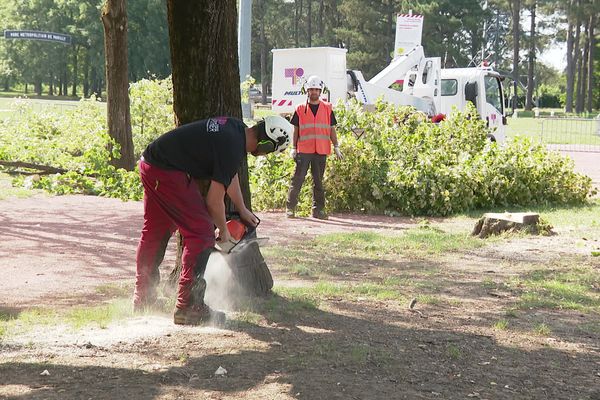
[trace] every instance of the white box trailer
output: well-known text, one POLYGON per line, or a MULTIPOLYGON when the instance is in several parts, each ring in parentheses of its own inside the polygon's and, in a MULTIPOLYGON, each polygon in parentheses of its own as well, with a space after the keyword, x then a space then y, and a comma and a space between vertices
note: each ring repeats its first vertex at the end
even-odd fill
POLYGON ((327 47, 314 47, 308 48, 273 49, 272 96, 272 110, 280 114, 292 114, 298 104, 306 102, 307 96, 301 92, 303 85, 311 75, 318 75, 324 82, 327 89, 322 95, 322 99, 335 103, 339 99, 345 100, 347 89, 346 66, 346 49, 327 47))

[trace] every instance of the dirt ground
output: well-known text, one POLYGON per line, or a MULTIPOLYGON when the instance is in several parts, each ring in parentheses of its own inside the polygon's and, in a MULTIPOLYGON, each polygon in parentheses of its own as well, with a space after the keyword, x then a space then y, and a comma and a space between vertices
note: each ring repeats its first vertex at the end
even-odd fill
MULTIPOLYGON (((600 326, 600 314, 582 314, 575 311, 525 310, 511 319, 511 330, 493 329, 493 322, 505 317, 503 311, 515 298, 511 291, 482 286, 483 277, 491 281, 513 275, 518 265, 550 265, 557 259, 588 254, 590 249, 572 239, 559 236, 519 238, 493 246, 464 252, 453 264, 441 259, 434 267, 445 270, 453 284, 439 289, 439 295, 461 300, 417 305, 414 311, 399 302, 360 299, 349 301, 332 296, 317 308, 291 298, 271 297, 275 310, 252 321, 229 324, 224 327, 175 327, 169 314, 135 316, 102 328, 92 327, 74 331, 65 326, 50 326, 0 341, 0 399, 427 399, 600 399, 600 336, 597 329, 585 330, 583 326, 600 326), (535 335, 529 328, 538 322, 551 325, 552 335, 535 335), (228 372, 222 376, 214 374, 220 366, 228 372)), ((48 197, 41 195, 25 199, 0 200, 2 239, 0 243, 0 313, 12 316, 32 307, 51 308, 99 304, 106 300, 96 287, 133 282, 135 250, 142 221, 142 203, 84 196, 48 197)), ((391 233, 416 226, 419 221, 407 218, 369 217, 358 215, 334 215, 328 222, 309 219, 288 220, 280 213, 263 213, 260 235, 270 237, 271 245, 282 246, 299 243, 323 233, 368 230, 391 233)), ((421 260, 399 259, 388 263, 390 274, 422 267, 421 260)), ((175 260, 172 242, 162 269, 166 273, 175 260)), ((272 265, 275 285, 295 283, 279 279, 280 267, 272 265)), ((467 229, 450 223, 439 225, 449 229, 467 229)), ((324 265, 336 260, 323 259, 324 265)))

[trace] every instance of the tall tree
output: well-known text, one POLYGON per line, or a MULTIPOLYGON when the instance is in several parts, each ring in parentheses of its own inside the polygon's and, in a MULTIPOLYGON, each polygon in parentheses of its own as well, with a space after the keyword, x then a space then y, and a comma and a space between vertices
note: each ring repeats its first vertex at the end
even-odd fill
POLYGON ((302 14, 303 4, 302 0, 295 0, 294 2, 295 8, 294 29, 294 33, 295 47, 299 47, 300 43, 300 32, 299 34, 300 26, 300 19, 302 14))
POLYGON ((517 99, 518 101, 517 91, 519 79, 519 52, 520 30, 520 13, 521 9, 520 0, 512 0, 512 24, 513 46, 513 110, 517 109, 517 99))
POLYGON ((567 33, 567 57, 566 78, 567 82, 566 91, 565 112, 573 112, 573 106, 575 82, 577 67, 579 48, 580 23, 579 10, 580 0, 569 0, 567 4, 567 10, 566 10, 568 22, 567 33))
POLYGON ((306 0, 307 2, 307 47, 312 47, 312 0, 306 0))
POLYGON ((594 78, 595 74, 594 67, 596 50, 595 33, 595 23, 597 23, 598 19, 596 12, 600 12, 600 7, 596 3, 596 8, 592 13, 589 18, 589 27, 590 25, 589 34, 589 56, 587 70, 588 68, 587 96, 586 104, 588 113, 592 113, 593 109, 593 94, 594 88, 599 91, 597 87, 594 86, 594 78))
POLYGON ((578 64, 578 70, 577 89, 576 102, 575 109, 576 113, 580 113, 584 112, 585 98, 586 97, 585 92, 587 89, 587 76, 588 68, 587 68, 589 53, 589 31, 590 33, 589 18, 585 22, 584 30, 583 47, 583 53, 578 64))
POLYGON ((105 64, 107 88, 107 122, 110 135, 120 147, 120 157, 114 159, 114 166, 133 171, 135 164, 131 125, 129 97, 128 91, 129 87, 128 73, 127 36, 127 23, 126 0, 107 0, 103 8, 101 18, 104 26, 105 48, 105 64))
MULTIPOLYGON (((173 86, 173 106, 177 125, 218 115, 225 115, 242 118, 240 94, 237 40, 237 13, 236 0, 204 0, 190 1, 168 0, 167 7, 173 86)), ((242 267, 235 270, 237 280, 253 292, 263 294, 272 288, 272 279, 258 246, 252 246, 250 250, 244 253, 244 260, 236 259, 234 264, 242 267)), ((245 159, 238 174, 246 206, 251 207, 247 165, 245 159)), ((181 265, 179 259, 173 275, 178 275, 181 265)), ((206 187, 206 183, 199 182, 202 187, 206 187)), ((181 248, 181 239, 177 247, 181 248)))
POLYGON ((533 96, 535 85, 536 85, 534 72, 535 68, 536 52, 536 12, 537 2, 536 0, 532 0, 529 6, 530 14, 530 28, 529 43, 528 66, 527 84, 526 101, 525 109, 530 111, 533 107, 533 96))
POLYGON ((264 0, 257 0, 256 3, 257 8, 259 11, 260 19, 258 20, 259 28, 259 41, 260 47, 259 51, 260 63, 260 71, 261 93, 262 93, 261 100, 261 104, 266 104, 266 99, 268 87, 267 77, 267 73, 268 45, 265 32, 265 21, 266 17, 265 2, 264 0))

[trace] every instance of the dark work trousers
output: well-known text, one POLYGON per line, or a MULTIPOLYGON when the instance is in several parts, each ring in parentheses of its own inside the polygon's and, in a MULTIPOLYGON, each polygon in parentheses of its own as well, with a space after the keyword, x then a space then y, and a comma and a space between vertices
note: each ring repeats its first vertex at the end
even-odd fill
POLYGON ((313 181, 313 205, 312 209, 313 215, 320 212, 324 211, 325 205, 325 195, 323 185, 323 178, 326 166, 327 155, 298 153, 295 158, 296 166, 288 194, 287 209, 291 210, 295 210, 298 202, 298 197, 305 179, 309 166, 310 168, 313 181))
POLYGON ((172 170, 164 170, 142 161, 138 164, 144 189, 144 222, 136 257, 137 268, 134 298, 134 304, 142 304, 153 300, 159 277, 159 266, 163 258, 168 240, 177 228, 183 236, 182 268, 177 297, 176 308, 185 308, 192 304, 191 291, 198 273, 204 273, 200 269, 205 268, 205 257, 201 257, 201 253, 214 245, 214 228, 204 200, 195 181, 187 176, 184 172, 172 170))

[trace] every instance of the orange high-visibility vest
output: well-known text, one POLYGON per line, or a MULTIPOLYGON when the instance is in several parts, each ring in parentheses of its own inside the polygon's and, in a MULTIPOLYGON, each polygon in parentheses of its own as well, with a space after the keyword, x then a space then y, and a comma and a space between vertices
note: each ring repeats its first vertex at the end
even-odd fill
POLYGON ((299 136, 297 146, 298 153, 318 154, 327 155, 331 154, 331 143, 330 139, 331 129, 331 117, 332 107, 331 103, 320 101, 316 116, 313 113, 308 104, 301 104, 295 109, 299 119, 299 136))

